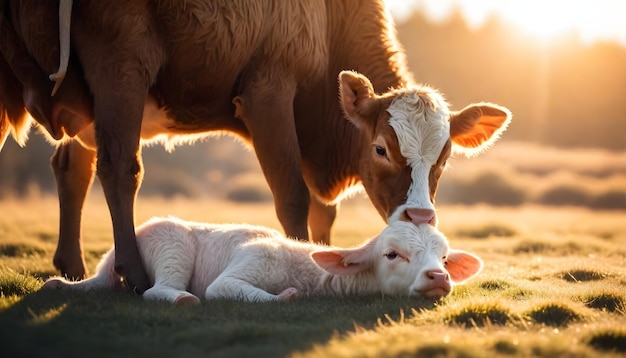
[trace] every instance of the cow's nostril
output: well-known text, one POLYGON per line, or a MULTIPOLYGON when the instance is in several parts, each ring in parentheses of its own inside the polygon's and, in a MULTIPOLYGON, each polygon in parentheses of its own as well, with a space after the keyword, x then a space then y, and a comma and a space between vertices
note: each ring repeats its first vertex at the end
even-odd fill
POLYGON ((435 216, 435 211, 431 209, 413 208, 408 208, 405 212, 406 215, 410 220, 413 224, 417 225, 425 223, 431 223, 435 216))

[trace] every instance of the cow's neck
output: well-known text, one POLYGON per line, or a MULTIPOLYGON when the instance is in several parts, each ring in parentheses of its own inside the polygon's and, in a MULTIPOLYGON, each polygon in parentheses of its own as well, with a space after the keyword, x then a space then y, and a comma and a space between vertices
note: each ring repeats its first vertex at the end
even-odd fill
POLYGON ((415 83, 412 76, 408 70, 404 51, 397 38, 392 20, 384 9, 384 4, 382 0, 366 0, 358 3, 332 0, 327 0, 329 34, 330 48, 330 61, 329 65, 333 76, 346 69, 356 70, 369 78, 374 86, 374 90, 378 93, 386 92, 390 87, 407 86, 415 83))

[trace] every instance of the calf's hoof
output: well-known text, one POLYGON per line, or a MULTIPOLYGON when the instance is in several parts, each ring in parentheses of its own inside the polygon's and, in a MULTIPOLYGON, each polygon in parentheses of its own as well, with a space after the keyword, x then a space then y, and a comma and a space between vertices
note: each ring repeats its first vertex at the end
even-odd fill
POLYGON ((288 288, 283 291, 278 295, 278 299, 281 301, 288 301, 296 299, 298 296, 298 292, 296 288, 290 287, 292 288, 288 288))
POLYGON ((174 304, 178 306, 196 306, 201 304, 199 303, 201 303, 199 298, 191 294, 186 293, 182 293, 175 299, 174 304))

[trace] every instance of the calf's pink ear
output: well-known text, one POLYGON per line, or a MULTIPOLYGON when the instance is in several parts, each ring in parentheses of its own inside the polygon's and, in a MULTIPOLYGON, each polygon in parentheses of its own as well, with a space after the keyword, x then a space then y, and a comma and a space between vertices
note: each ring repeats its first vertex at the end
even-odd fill
POLYGON ((470 157, 477 155, 490 147, 508 127, 512 117, 511 113, 507 108, 488 103, 479 103, 468 106, 461 111, 452 113, 450 119, 450 133, 452 142, 455 144, 454 150, 470 157))
POLYGON ((367 113, 371 104, 376 96, 374 92, 373 87, 369 79, 365 76, 353 71, 342 71, 339 75, 339 91, 341 100, 341 104, 346 117, 358 127, 360 127, 367 123, 368 115, 367 113))
POLYGON ((335 275, 349 275, 358 273, 373 267, 372 260, 368 259, 370 258, 368 246, 367 245, 353 249, 335 249, 315 251, 311 253, 311 257, 316 264, 328 272, 335 275))
POLYGON ((446 268, 453 282, 456 284, 462 283, 480 272, 483 266, 482 260, 477 256, 468 252, 460 250, 450 250, 448 255, 446 268))

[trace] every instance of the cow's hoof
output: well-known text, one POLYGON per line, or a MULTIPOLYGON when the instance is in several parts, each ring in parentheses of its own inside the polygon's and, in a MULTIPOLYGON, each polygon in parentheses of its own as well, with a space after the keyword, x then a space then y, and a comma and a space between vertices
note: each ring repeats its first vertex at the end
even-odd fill
POLYGON ((61 255, 57 253, 53 259, 53 263, 55 267, 61 274, 61 276, 68 278, 71 280, 80 280, 84 279, 88 277, 88 271, 84 260, 81 256, 76 257, 72 257, 72 259, 64 259, 61 255))
POLYGON ((200 299, 197 297, 191 294, 186 294, 184 293, 180 295, 175 299, 174 304, 180 306, 195 306, 200 305, 200 299))
POLYGON ((151 285, 145 272, 143 266, 139 266, 132 270, 123 270, 116 266, 114 270, 124 278, 124 283, 126 287, 136 294, 142 294, 151 287, 151 285))
POLYGON ((278 299, 282 301, 287 301, 296 299, 298 296, 298 291, 296 288, 290 287, 292 288, 288 288, 283 291, 278 295, 278 299))

